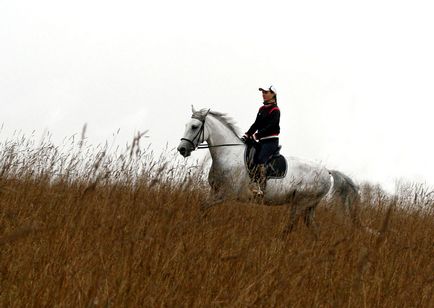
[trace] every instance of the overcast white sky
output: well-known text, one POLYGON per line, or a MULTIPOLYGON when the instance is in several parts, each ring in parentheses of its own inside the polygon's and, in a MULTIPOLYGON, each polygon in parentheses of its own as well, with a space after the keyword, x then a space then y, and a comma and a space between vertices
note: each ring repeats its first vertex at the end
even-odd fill
POLYGON ((190 105, 226 112, 235 118, 243 132, 252 123, 262 100, 257 86, 273 83, 279 92, 279 104, 282 110, 281 127, 281 142, 284 154, 324 163, 327 167, 340 169, 360 181, 368 180, 392 190, 395 180, 402 178, 434 184, 434 149, 431 136, 433 132, 434 76, 434 5, 429 1, 336 1, 104 1, 0 1, 0 122, 5 123, 0 138, 4 138, 17 128, 25 132, 50 130, 57 141, 80 131, 84 123, 88 124, 89 141, 95 143, 111 140, 113 134, 120 128, 119 142, 129 140, 135 131, 149 129, 149 140, 157 151, 167 143, 176 148, 191 113, 190 105))

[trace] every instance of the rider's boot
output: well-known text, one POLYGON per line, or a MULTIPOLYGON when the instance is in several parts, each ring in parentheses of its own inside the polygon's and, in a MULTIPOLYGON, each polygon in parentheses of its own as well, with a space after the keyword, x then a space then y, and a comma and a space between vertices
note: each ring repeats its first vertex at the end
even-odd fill
POLYGON ((266 169, 265 164, 258 164, 257 167, 255 179, 255 185, 252 190, 256 197, 262 198, 264 195, 265 190, 266 186, 266 169))

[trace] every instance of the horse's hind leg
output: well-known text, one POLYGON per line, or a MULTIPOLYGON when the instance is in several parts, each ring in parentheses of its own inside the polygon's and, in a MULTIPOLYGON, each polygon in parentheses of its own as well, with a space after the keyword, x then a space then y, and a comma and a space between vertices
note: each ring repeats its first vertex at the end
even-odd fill
POLYGON ((297 200, 298 199, 297 190, 294 190, 288 197, 288 204, 290 207, 290 213, 289 222, 287 225, 284 229, 283 233, 286 235, 293 231, 297 222, 298 218, 298 214, 299 208, 297 200))
POLYGON ((292 204, 290 210, 290 217, 288 225, 286 226, 284 230, 284 234, 288 234, 293 231, 297 222, 298 216, 298 211, 297 206, 296 204, 292 204))
POLYGON ((309 207, 304 210, 304 222, 307 227, 310 227, 314 222, 314 211, 315 211, 314 207, 309 207))
POLYGON ((343 221, 349 219, 350 223, 355 227, 360 227, 360 223, 358 215, 358 198, 350 195, 348 194, 344 194, 335 199, 337 203, 339 203, 341 210, 338 215, 341 219, 343 221))
POLYGON ((315 211, 317 204, 313 205, 315 206, 311 206, 305 209, 304 212, 304 222, 307 227, 311 229, 316 239, 318 239, 319 232, 319 228, 314 218, 315 212, 315 211))

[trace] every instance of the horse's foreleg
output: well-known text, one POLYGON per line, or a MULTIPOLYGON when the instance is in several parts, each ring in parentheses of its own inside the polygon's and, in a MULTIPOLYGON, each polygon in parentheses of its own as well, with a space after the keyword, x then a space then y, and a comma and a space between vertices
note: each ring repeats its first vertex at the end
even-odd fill
POLYGON ((220 189, 218 187, 214 186, 213 186, 209 195, 207 199, 200 204, 200 210, 205 216, 209 209, 210 209, 214 206, 223 202, 224 201, 223 196, 220 189))

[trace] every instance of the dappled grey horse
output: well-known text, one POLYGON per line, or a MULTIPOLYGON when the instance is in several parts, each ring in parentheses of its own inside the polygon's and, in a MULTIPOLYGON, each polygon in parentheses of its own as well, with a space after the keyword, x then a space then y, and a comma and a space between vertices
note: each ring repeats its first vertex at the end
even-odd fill
MULTIPOLYGON (((186 125, 185 132, 177 149, 183 157, 187 157, 206 140, 212 159, 212 165, 210 169, 208 179, 211 189, 210 204, 230 199, 245 201, 252 200, 252 194, 249 188, 250 177, 246 167, 245 156, 246 145, 239 138, 240 134, 238 129, 234 124, 232 120, 222 113, 205 109, 197 111, 192 107, 192 116, 186 125)), ((283 177, 275 179, 268 179, 264 195, 264 203, 268 205, 291 205, 290 220, 287 231, 292 230, 299 216, 303 213, 305 225, 317 227, 314 221, 314 211, 320 201, 326 198, 334 198, 339 199, 345 213, 350 214, 352 205, 358 198, 358 189, 351 179, 338 171, 330 170, 318 165, 302 161, 293 157, 286 157, 287 169, 283 177)))

